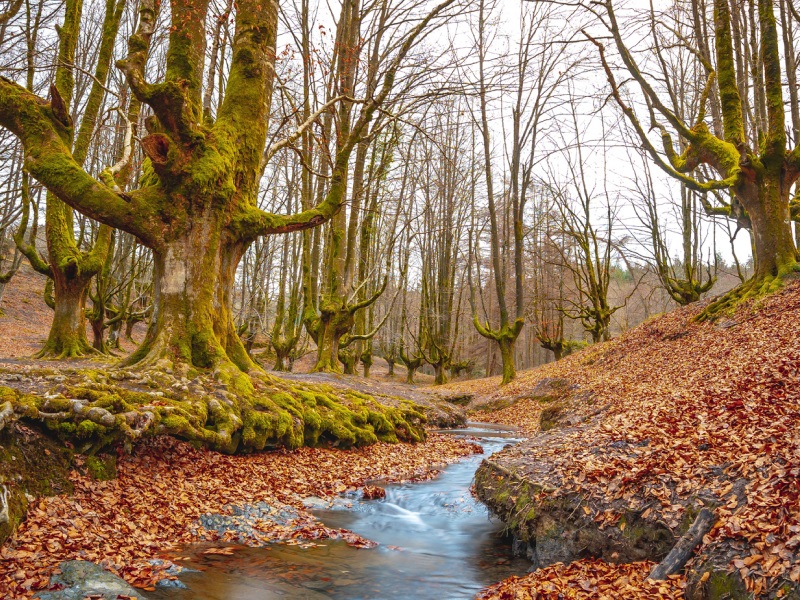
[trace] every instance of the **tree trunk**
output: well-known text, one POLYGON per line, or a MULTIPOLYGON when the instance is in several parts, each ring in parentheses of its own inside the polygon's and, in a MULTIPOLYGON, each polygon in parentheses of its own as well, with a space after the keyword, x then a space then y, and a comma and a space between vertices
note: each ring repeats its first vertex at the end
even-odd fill
POLYGON ((797 255, 792 235, 789 211, 789 186, 783 186, 780 177, 766 173, 752 182, 748 181, 737 191, 752 223, 753 238, 755 249, 755 267, 754 280, 760 280, 786 275, 789 269, 796 264, 797 255))
POLYGON ((120 341, 121 321, 117 321, 110 327, 107 345, 109 349, 121 350, 120 341))
POLYGON ((93 337, 92 345, 94 349, 105 354, 109 352, 104 338, 105 330, 105 325, 103 317, 98 318, 93 318, 89 320, 92 329, 93 337))
POLYGON ((435 385, 441 385, 447 383, 447 377, 444 362, 440 361, 433 365, 435 373, 435 385))
POLYGON ((43 348, 36 356, 37 358, 46 357, 69 358, 81 356, 95 352, 89 343, 86 333, 86 326, 85 305, 88 282, 81 277, 64 277, 65 273, 61 270, 54 270, 54 294, 55 302, 54 315, 48 338, 43 348))
POLYGON ((235 330, 232 318, 231 302, 233 279, 245 245, 227 243, 221 229, 221 217, 208 208, 205 216, 189 223, 182 235, 159 248, 153 250, 154 270, 154 288, 153 313, 145 339, 137 351, 126 360, 126 364, 136 364, 142 367, 185 365, 200 368, 215 368, 227 363, 232 363, 241 370, 246 372, 255 367, 235 330))
POLYGON ((353 327, 353 316, 348 310, 328 309, 322 309, 318 321, 315 325, 317 331, 316 342, 318 347, 317 362, 314 368, 314 372, 329 372, 342 373, 342 368, 339 362, 339 346, 341 337, 353 327))
POLYGON ((281 372, 286 372, 291 370, 288 364, 288 356, 289 352, 282 347, 273 346, 275 350, 276 354, 276 359, 275 364, 273 370, 281 372))
POLYGON ((394 375, 394 370, 395 362, 393 361, 387 360, 388 368, 387 377, 393 377, 394 375))
POLYGON ((504 336, 498 342, 500 349, 502 361, 502 376, 503 374, 501 385, 504 385, 513 380, 516 374, 515 365, 515 358, 514 354, 515 350, 515 343, 516 337, 512 339, 504 336))
POLYGON ((351 349, 340 349, 338 353, 338 358, 343 366, 343 373, 347 375, 356 375, 355 368, 357 361, 357 354, 351 349))
POLYGON ((129 342, 136 343, 132 336, 134 326, 140 321, 133 319, 127 319, 125 325, 125 337, 129 342))
POLYGON ((366 379, 370 377, 370 370, 373 363, 372 355, 369 351, 361 354, 361 359, 363 367, 363 375, 366 379))

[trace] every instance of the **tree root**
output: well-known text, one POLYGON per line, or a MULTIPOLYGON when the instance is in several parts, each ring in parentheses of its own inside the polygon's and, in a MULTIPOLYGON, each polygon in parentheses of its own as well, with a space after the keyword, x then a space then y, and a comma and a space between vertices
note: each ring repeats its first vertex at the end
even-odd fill
POLYGON ((369 395, 324 386, 285 381, 265 374, 252 377, 234 368, 220 370, 211 377, 200 375, 191 380, 159 371, 75 371, 66 382, 42 394, 28 394, 9 388, 0 388, 0 428, 18 418, 41 422, 60 437, 75 444, 79 450, 95 452, 107 445, 120 442, 129 445, 144 436, 168 434, 226 453, 256 451, 267 448, 327 445, 342 447, 361 446, 377 442, 420 441, 424 439, 424 417, 420 408, 410 403, 399 408, 382 405, 369 395))
POLYGON ((50 360, 59 360, 75 358, 82 358, 96 356, 103 356, 103 353, 96 349, 84 340, 78 340, 73 343, 67 344, 59 344, 48 341, 42 349, 33 356, 32 358, 50 360))
POLYGON ((0 408, 0 431, 10 422, 14 414, 14 410, 12 405, 10 401, 6 401, 0 408))
POLYGON ((709 304, 695 319, 698 322, 714 321, 723 316, 732 314, 736 308, 748 301, 755 301, 778 291, 782 288, 786 280, 800 272, 800 263, 795 262, 781 268, 777 275, 771 275, 760 278, 754 278, 747 281, 719 297, 709 304))

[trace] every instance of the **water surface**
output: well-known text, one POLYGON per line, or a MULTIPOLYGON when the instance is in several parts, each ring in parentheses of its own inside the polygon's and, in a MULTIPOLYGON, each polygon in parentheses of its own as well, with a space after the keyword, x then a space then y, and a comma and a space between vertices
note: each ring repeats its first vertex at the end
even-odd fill
MULTIPOLYGON (((263 548, 240 548, 231 556, 197 555, 192 563, 205 571, 181 575, 188 590, 163 590, 151 595, 155 599, 196 600, 340 599, 401 599, 436 600, 472 598, 479 589, 512 575, 523 575, 530 567, 529 561, 511 557, 510 540, 502 535, 503 524, 489 518, 486 508, 471 497, 469 490, 474 474, 483 456, 475 455, 445 468, 439 477, 428 482, 387 485, 385 500, 353 501, 352 506, 312 511, 329 527, 349 529, 381 545, 372 549, 355 549, 341 541, 323 540, 320 546, 306 549, 279 544, 263 548)), ((515 441, 513 430, 493 425, 472 423, 469 428, 447 432, 453 435, 477 437, 487 455, 515 441)))

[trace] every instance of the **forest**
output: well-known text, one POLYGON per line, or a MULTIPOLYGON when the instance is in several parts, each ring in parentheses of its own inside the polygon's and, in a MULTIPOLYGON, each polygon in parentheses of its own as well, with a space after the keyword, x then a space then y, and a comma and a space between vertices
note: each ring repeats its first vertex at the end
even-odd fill
MULTIPOLYGON (((250 598, 238 588, 216 588, 225 568, 283 572, 297 560, 304 582, 260 578, 259 589, 299 598, 659 598, 800 598, 800 440, 797 436, 800 309, 800 109, 797 41, 800 13, 791 0, 338 0, 0 0, 0 470, 0 590, 6 597, 51 599, 112 597, 250 598), (466 536, 490 545, 498 562, 441 589, 399 580, 370 581, 387 548, 435 544, 413 552, 437 555, 436 536, 386 538, 378 525, 417 514, 428 528, 436 487, 485 518, 460 522, 466 536), (268 565, 249 551, 280 541, 307 551, 268 565), (331 563, 314 571, 314 540, 334 540, 331 563), (370 517, 339 516, 343 497, 363 504, 370 517), (366 570, 351 578, 327 574, 339 562, 366 570), (377 543, 382 549, 363 561, 347 553, 377 543), (178 577, 200 563, 206 580, 178 577), (412 506, 399 503, 408 481, 412 506), (503 525, 485 530, 486 513, 503 525)), ((484 554, 476 551, 439 566, 410 561, 398 570, 460 573, 484 554)))

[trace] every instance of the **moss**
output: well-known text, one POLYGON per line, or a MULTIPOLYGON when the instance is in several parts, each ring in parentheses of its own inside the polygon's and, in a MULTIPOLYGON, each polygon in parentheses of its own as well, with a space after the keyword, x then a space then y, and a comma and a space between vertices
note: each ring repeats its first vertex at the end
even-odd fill
POLYGON ((738 577, 732 575, 722 571, 712 571, 708 579, 705 584, 705 594, 702 596, 707 600, 747 600, 752 597, 747 591, 738 577))
POLYGON ((553 402, 546 406, 542 411, 540 415, 540 427, 541 431, 548 431, 558 426, 561 418, 565 413, 566 408, 563 402, 553 402))
POLYGON ((780 290, 788 279, 796 277, 800 269, 800 265, 796 262, 792 261, 780 266, 776 275, 752 279, 724 294, 712 302, 694 318, 697 322, 714 321, 724 316, 731 316, 737 308, 749 301, 757 302, 767 296, 780 290))
POLYGON ((105 481, 117 478, 116 459, 113 455, 106 454, 100 455, 92 455, 87 457, 86 461, 86 465, 88 472, 93 479, 100 481, 105 481))
POLYGON ((0 545, 9 536, 24 518, 27 505, 26 493, 33 496, 44 496, 72 492, 72 484, 68 476, 72 463, 72 452, 59 443, 38 431, 35 426, 27 428, 24 436, 18 433, 14 424, 0 432, 0 485, 4 485, 8 489, 9 515, 10 523, 0 523, 0 545))
POLYGON ((161 418, 161 425, 167 430, 172 433, 181 433, 189 430, 191 427, 187 419, 180 415, 172 414, 161 418))
MULTIPOLYGON (((344 448, 371 444, 376 442, 421 441, 425 438, 424 425, 426 419, 419 406, 405 400, 395 407, 383 405, 369 395, 322 385, 295 383, 262 376, 254 380, 237 369, 223 366, 214 373, 215 379, 225 384, 227 390, 221 393, 218 386, 208 390, 211 396, 196 392, 197 384, 207 389, 205 379, 176 393, 172 389, 176 377, 151 371, 142 385, 152 384, 166 391, 157 397, 150 393, 128 389, 99 370, 91 370, 85 375, 94 382, 88 385, 68 386, 63 392, 66 396, 86 401, 92 409, 102 409, 116 416, 114 424, 98 425, 96 419, 63 417, 46 421, 46 426, 63 439, 82 443, 81 450, 96 452, 117 440, 129 444, 140 436, 135 430, 143 420, 131 418, 131 414, 145 409, 153 416, 153 424, 144 435, 170 434, 223 452, 256 451, 269 447, 295 448, 304 445, 331 445, 344 448)), ((0 387, 0 397, 8 397, 14 402, 16 411, 36 419, 44 405, 43 398, 23 395, 12 389, 0 387)), ((71 413, 71 405, 67 399, 59 397, 47 400, 46 412, 71 413)))
POLYGON ((76 436, 82 439, 98 438, 106 434, 108 429, 90 420, 82 420, 77 424, 76 431, 76 436))

